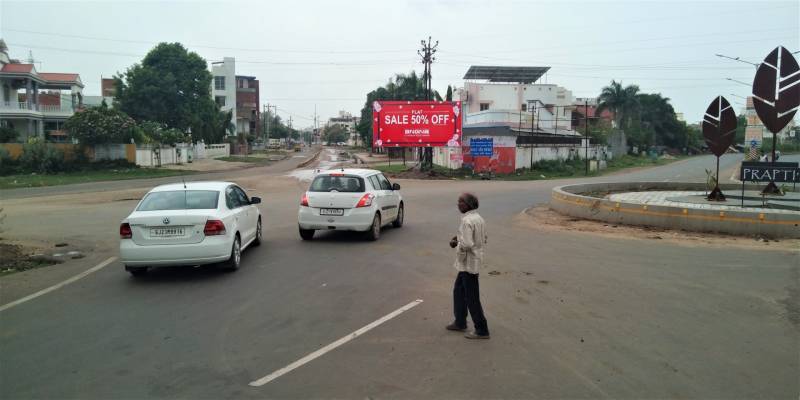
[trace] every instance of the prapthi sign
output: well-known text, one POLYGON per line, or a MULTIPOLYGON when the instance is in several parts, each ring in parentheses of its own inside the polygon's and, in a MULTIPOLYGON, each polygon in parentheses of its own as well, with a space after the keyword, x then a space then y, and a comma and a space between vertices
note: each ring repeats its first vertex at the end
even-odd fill
POLYGON ((373 146, 378 147, 438 147, 442 146, 459 147, 461 143, 461 101, 374 101, 373 106, 373 146))

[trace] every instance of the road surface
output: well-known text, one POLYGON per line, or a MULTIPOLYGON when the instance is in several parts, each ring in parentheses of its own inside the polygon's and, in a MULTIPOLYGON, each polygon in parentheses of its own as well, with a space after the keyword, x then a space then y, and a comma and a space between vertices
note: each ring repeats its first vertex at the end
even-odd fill
MULTIPOLYGON (((241 270, 226 274, 211 268, 158 269, 144 279, 132 279, 116 262, 74 283, 0 312, 0 398, 53 398, 362 398, 798 398, 800 369, 800 261, 796 252, 763 248, 719 247, 536 229, 520 222, 524 208, 547 202, 552 186, 585 180, 522 182, 399 181, 406 201, 406 226, 386 229, 378 242, 367 242, 355 234, 323 233, 310 243, 298 239, 295 214, 304 185, 293 178, 251 170, 232 177, 264 198, 265 245, 244 252, 241 270), (447 244, 459 221, 456 198, 463 190, 476 193, 489 228, 488 265, 481 277, 481 294, 493 338, 487 341, 469 341, 443 327, 452 320, 453 253, 447 244), (248 385, 346 337, 353 339, 261 386, 248 385), (419 299, 423 301, 355 338, 350 334, 419 299)), ((48 196, 5 200, 11 233, 22 238, 75 239, 93 248, 82 266, 50 267, 3 277, 2 305, 66 277, 116 254, 118 221, 129 212, 140 189, 121 186, 123 190, 78 194, 67 187, 48 196)), ((714 159, 706 157, 594 180, 639 180, 706 179, 702 167, 714 159)))

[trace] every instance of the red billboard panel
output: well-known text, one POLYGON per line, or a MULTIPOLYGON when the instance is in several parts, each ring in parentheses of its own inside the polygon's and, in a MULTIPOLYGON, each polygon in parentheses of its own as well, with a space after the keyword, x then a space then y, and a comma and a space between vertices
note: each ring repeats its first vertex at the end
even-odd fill
POLYGON ((462 126, 461 105, 460 101, 374 101, 373 106, 373 147, 439 147, 444 146, 457 147, 461 145, 461 132, 462 126))

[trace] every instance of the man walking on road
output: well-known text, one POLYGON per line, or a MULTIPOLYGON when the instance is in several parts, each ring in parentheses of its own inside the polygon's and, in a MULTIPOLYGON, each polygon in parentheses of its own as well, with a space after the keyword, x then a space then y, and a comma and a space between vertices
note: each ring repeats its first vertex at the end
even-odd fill
POLYGON ((469 312, 475 328, 473 332, 466 333, 465 337, 469 339, 489 339, 490 335, 479 297, 479 268, 483 266, 483 249, 487 241, 485 222, 477 212, 479 205, 477 197, 469 193, 463 193, 458 200, 458 209, 463 214, 457 237, 451 238, 450 247, 458 249, 454 266, 458 271, 453 290, 454 310, 455 321, 446 327, 447 330, 456 331, 465 331, 467 327, 466 317, 469 312))

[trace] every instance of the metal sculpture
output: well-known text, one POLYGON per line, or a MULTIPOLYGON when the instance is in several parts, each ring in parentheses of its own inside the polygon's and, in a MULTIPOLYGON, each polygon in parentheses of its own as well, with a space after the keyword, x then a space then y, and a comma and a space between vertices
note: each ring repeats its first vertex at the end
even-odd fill
MULTIPOLYGON (((775 155, 777 140, 777 135, 793 118, 800 104, 800 67, 790 51, 780 45, 772 51, 758 67, 753 83, 753 100, 755 111, 765 127, 772 133, 772 154, 771 161, 774 165, 776 159, 775 155)), ((780 191, 773 179, 762 192, 768 194, 776 194, 780 191)))
POLYGON ((713 154, 717 157, 716 164, 716 173, 715 186, 711 193, 706 198, 711 201, 725 201, 726 199, 719 186, 719 159, 728 149, 734 143, 737 123, 736 114, 728 101, 723 96, 718 96, 711 103, 707 109, 702 124, 702 131, 707 145, 713 154))

